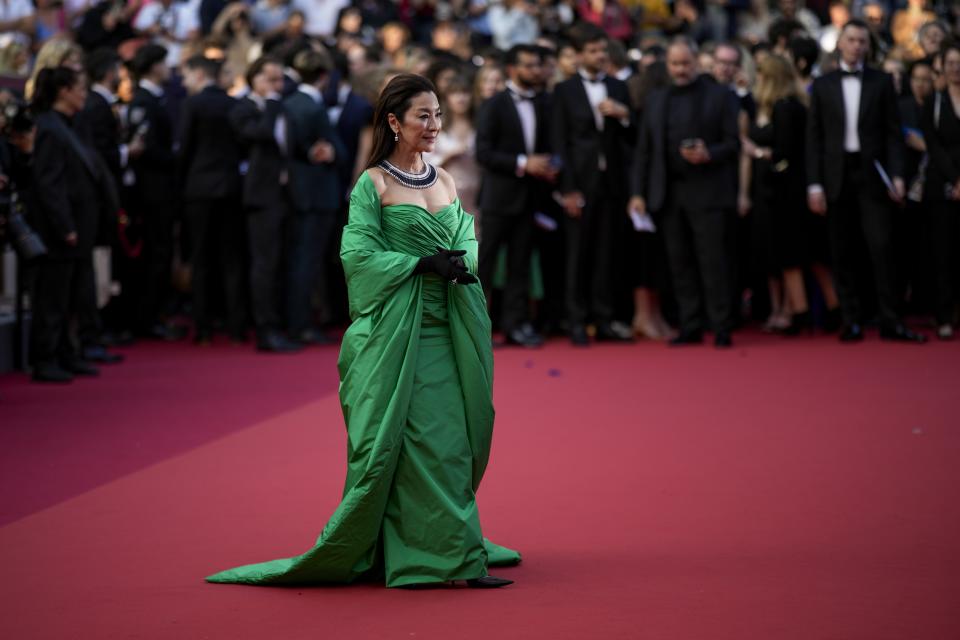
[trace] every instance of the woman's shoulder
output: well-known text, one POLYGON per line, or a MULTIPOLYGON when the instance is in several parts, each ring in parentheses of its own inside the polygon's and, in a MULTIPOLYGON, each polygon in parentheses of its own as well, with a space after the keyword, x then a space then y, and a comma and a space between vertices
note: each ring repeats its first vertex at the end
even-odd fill
POLYGON ((361 180, 357 183, 361 182, 364 175, 368 178, 371 185, 375 190, 378 197, 382 197, 387 188, 386 175, 384 171, 377 167, 369 167, 361 176, 361 180))
POLYGON ((441 167, 436 167, 438 174, 438 183, 440 183, 446 191, 448 196, 447 200, 452 202, 457 196, 457 191, 455 182, 453 178, 446 170, 441 167))

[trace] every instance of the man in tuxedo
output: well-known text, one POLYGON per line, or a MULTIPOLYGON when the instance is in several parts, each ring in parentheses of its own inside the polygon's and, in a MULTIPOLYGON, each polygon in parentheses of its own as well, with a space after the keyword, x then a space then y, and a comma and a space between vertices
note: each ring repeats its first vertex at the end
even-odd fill
POLYGON ((246 314, 243 294, 244 220, 240 212, 240 173, 241 149, 227 116, 237 103, 217 84, 221 63, 198 54, 187 60, 184 67, 184 82, 190 96, 182 104, 178 151, 178 166, 185 204, 185 221, 188 227, 191 246, 192 281, 195 340, 198 344, 209 344, 211 337, 211 300, 214 282, 219 276, 224 294, 226 327, 232 340, 240 342, 244 340, 246 314))
POLYGON ((229 117, 234 131, 245 149, 247 171, 243 185, 242 200, 247 222, 250 257, 250 287, 253 317, 256 329, 258 350, 272 352, 291 352, 301 349, 298 344, 289 340, 281 331, 281 295, 285 261, 289 240, 290 209, 288 188, 289 178, 286 121, 281 100, 283 84, 283 65, 278 59, 264 57, 255 61, 247 71, 247 83, 252 91, 231 110, 229 117))
POLYGON ((625 83, 603 73, 608 64, 607 37, 603 30, 591 24, 582 24, 574 34, 574 44, 580 55, 581 67, 577 75, 557 85, 554 91, 552 113, 552 147, 561 164, 559 181, 564 211, 564 230, 566 238, 566 307, 571 341, 580 347, 590 344, 585 327, 589 318, 595 321, 597 340, 630 341, 633 337, 628 327, 614 321, 614 239, 623 217, 623 209, 626 201, 625 170, 630 151, 626 142, 635 138, 629 107, 629 94, 625 83))
POLYGON ((736 175, 739 150, 738 119, 739 106, 736 95, 726 87, 699 76, 696 67, 696 44, 685 38, 676 38, 667 49, 667 64, 672 86, 650 92, 635 151, 629 211, 654 213, 659 216, 679 310, 680 334, 670 342, 675 345, 702 343, 704 307, 715 336, 715 345, 722 348, 731 346, 732 315, 729 276, 728 214, 736 205, 736 175))
POLYGON ((138 83, 127 112, 127 129, 132 141, 138 138, 143 140, 143 153, 130 161, 135 181, 134 200, 130 206, 143 221, 143 247, 134 290, 139 294, 137 331, 146 336, 171 340, 183 338, 185 332, 165 321, 173 305, 173 291, 171 285, 175 216, 177 202, 176 165, 173 124, 167 107, 164 85, 171 75, 165 61, 168 51, 161 45, 145 44, 137 51, 130 65, 138 83))
POLYGON ((557 172, 551 163, 548 118, 541 97, 535 92, 541 78, 541 52, 534 45, 515 45, 506 55, 507 88, 484 103, 477 118, 476 157, 483 170, 483 187, 480 193, 481 239, 479 250, 479 276, 487 292, 488 299, 498 254, 502 247, 507 246, 507 279, 503 300, 502 327, 507 343, 537 348, 543 341, 528 321, 528 289, 534 224, 533 216, 545 197, 546 185, 556 179, 557 172))
POLYGON ((861 265, 858 258, 860 248, 865 241, 872 267, 880 315, 880 334, 883 339, 924 343, 926 337, 909 330, 899 319, 892 247, 893 202, 902 203, 904 199, 903 163, 904 149, 896 93, 891 79, 881 72, 864 66, 870 43, 868 24, 855 19, 844 26, 838 39, 837 48, 841 56, 840 68, 817 79, 812 86, 807 135, 808 206, 815 214, 827 216, 835 276, 844 325, 839 338, 845 343, 863 340, 861 298, 857 280, 861 265))
POLYGON ((322 93, 332 64, 326 52, 309 49, 296 54, 293 67, 302 80, 298 89, 284 101, 290 157, 290 189, 294 207, 293 230, 288 288, 289 294, 287 311, 289 328, 294 338, 306 344, 329 342, 314 324, 312 302, 313 294, 322 277, 323 267, 338 208, 340 190, 337 162, 346 157, 346 151, 327 115, 322 93))

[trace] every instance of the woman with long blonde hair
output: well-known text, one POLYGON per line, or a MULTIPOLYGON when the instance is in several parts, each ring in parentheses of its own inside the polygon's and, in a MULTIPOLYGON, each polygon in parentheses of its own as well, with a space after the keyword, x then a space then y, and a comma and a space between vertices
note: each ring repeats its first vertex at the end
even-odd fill
MULTIPOLYGON (((780 55, 771 55, 759 62, 755 92, 758 107, 756 118, 743 145, 743 151, 753 159, 751 190, 755 255, 768 280, 772 312, 766 328, 793 335, 812 326, 805 289, 803 268, 812 261, 809 248, 811 215, 806 206, 805 156, 804 152, 807 96, 802 90, 794 67, 790 61, 780 55)), ((829 308, 836 308, 837 302, 828 280, 824 293, 829 308)))
POLYGON ((25 86, 25 96, 28 101, 32 100, 38 75, 42 69, 53 68, 64 66, 78 72, 83 72, 83 50, 74 42, 64 37, 54 37, 47 41, 40 49, 37 55, 31 75, 25 86))

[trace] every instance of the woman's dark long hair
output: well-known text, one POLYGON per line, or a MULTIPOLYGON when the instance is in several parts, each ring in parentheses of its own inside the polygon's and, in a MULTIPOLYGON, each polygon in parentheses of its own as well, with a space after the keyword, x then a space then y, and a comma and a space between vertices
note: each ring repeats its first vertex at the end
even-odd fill
POLYGON ((405 73, 397 76, 390 81, 380 94, 375 108, 374 117, 373 146, 367 168, 375 167, 383 160, 389 157, 395 148, 394 133, 389 126, 388 115, 392 113, 401 122, 410 105, 412 98, 422 93, 437 93, 433 83, 421 76, 415 74, 405 73))
POLYGON ((71 68, 63 66, 42 69, 37 76, 31 108, 33 112, 38 114, 48 111, 52 108, 58 97, 60 90, 73 87, 80 79, 79 73, 71 68))

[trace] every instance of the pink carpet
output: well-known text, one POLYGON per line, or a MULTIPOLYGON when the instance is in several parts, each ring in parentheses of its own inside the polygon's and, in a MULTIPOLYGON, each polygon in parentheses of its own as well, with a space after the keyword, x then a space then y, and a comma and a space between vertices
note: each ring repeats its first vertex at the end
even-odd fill
POLYGON ((576 350, 559 341, 540 351, 497 350, 497 426, 492 463, 479 497, 486 535, 525 553, 522 566, 496 572, 518 582, 505 590, 478 592, 461 588, 411 592, 370 585, 336 588, 258 588, 204 584, 203 575, 237 564, 296 554, 308 548, 337 502, 344 472, 344 432, 335 393, 335 348, 276 359, 229 347, 146 346, 132 349, 128 363, 105 371, 103 377, 59 389, 29 385, 17 377, 0 378, 0 468, 3 474, 5 526, 0 527, 0 560, 6 570, 1 591, 0 638, 522 638, 954 640, 960 636, 960 418, 960 343, 913 346, 868 343, 846 347, 827 337, 793 341, 746 333, 728 353, 705 347, 676 351, 656 344, 576 350))

